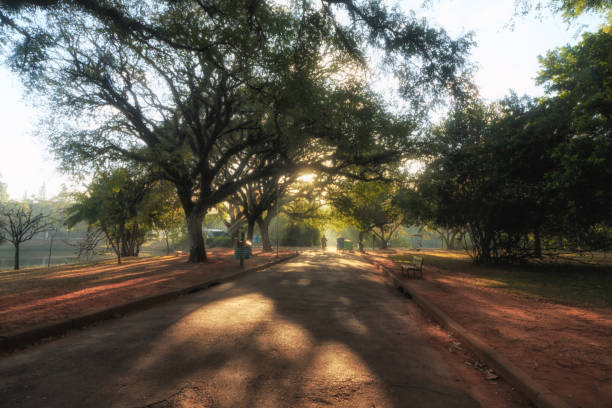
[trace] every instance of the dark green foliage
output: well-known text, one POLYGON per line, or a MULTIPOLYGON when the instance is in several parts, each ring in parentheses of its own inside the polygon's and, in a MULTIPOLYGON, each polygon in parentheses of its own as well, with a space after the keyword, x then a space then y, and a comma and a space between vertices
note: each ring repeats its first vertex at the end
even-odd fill
POLYGON ((284 235, 281 237, 280 244, 284 246, 296 247, 297 246, 316 246, 320 245, 321 234, 319 229, 305 223, 300 223, 292 222, 284 229, 284 235))
POLYGON ((220 247, 225 248, 231 248, 233 245, 233 241, 232 237, 226 235, 222 235, 222 236, 213 237, 208 239, 207 241, 210 248, 220 247))
POLYGON ((405 191, 401 196, 401 204, 412 216, 431 226, 468 231, 470 251, 476 262, 522 261, 531 256, 540 257, 544 252, 604 250, 612 246, 612 136, 612 36, 603 29, 593 34, 585 34, 579 44, 549 52, 541 61, 543 68, 537 80, 548 88, 549 97, 537 101, 511 96, 497 104, 489 105, 474 103, 458 107, 442 125, 433 130, 431 139, 424 151, 430 158, 430 163, 418 182, 416 189, 405 191))
POLYGON ((557 206, 564 208, 564 225, 574 225, 573 234, 584 235, 594 228, 612 225, 612 190, 610 186, 612 173, 612 35, 603 29, 596 33, 584 35, 580 43, 572 47, 564 47, 548 53, 541 61, 543 67, 537 80, 546 86, 551 98, 551 102, 563 107, 571 136, 554 150, 553 157, 558 164, 556 171, 550 175, 549 180, 559 194, 557 198, 557 206))
MULTIPOLYGON (((589 171, 592 165, 588 159, 577 161, 560 154, 586 137, 577 135, 571 119, 572 111, 565 98, 545 99, 537 103, 528 99, 512 96, 497 104, 488 106, 476 103, 456 111, 435 131, 429 150, 432 160, 418 182, 416 190, 403 192, 401 204, 424 223, 442 228, 466 230, 469 234, 469 248, 475 262, 516 262, 533 256, 540 257, 544 251, 605 249, 610 246, 610 225, 611 203, 605 183, 599 183, 599 176, 589 171), (586 176, 575 183, 570 182, 581 175, 586 176), (573 165, 570 171, 564 170, 573 165)), ((606 150, 606 144, 600 141, 591 145, 606 150)))
POLYGON ((548 138, 556 133, 550 129, 538 129, 530 122, 537 113, 533 102, 512 97, 497 105, 489 106, 475 104, 455 112, 435 133, 436 156, 420 179, 417 187, 420 198, 409 194, 405 200, 407 205, 414 203, 413 211, 433 225, 449 229, 458 228, 467 230, 471 239, 471 253, 475 262, 508 261, 521 259, 538 251, 537 244, 529 235, 539 235, 547 220, 549 208, 546 197, 545 173, 552 170, 552 161, 547 158, 550 153, 549 149, 554 146, 548 138))
POLYGON ((342 183, 337 190, 331 192, 329 199, 333 207, 333 214, 347 224, 355 226, 362 235, 367 232, 372 232, 382 241, 382 248, 386 248, 388 242, 393 234, 401 224, 403 219, 403 212, 397 203, 398 187, 392 182, 357 182, 355 183, 342 183))
POLYGON ((119 264, 124 256, 138 256, 140 248, 156 222, 162 219, 169 208, 166 204, 167 199, 157 184, 152 182, 147 175, 136 169, 127 169, 123 168, 101 173, 96 176, 85 193, 76 194, 76 202, 65 210, 68 215, 66 223, 71 226, 83 221, 87 223, 91 228, 101 230, 105 235, 107 242, 112 248, 116 255, 119 264))

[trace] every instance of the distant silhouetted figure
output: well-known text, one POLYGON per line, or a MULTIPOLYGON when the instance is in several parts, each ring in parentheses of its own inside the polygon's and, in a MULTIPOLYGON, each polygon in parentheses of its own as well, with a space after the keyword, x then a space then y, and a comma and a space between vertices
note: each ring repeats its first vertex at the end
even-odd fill
POLYGON ((321 246, 323 251, 327 250, 326 249, 327 241, 327 239, 324 235, 321 239, 321 246))

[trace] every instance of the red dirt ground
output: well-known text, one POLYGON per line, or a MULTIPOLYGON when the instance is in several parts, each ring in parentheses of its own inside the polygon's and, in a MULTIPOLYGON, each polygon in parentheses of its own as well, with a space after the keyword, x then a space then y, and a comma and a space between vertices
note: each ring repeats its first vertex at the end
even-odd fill
MULTIPOLYGON (((0 337, 24 331, 34 327, 77 317, 123 304, 137 299, 192 286, 210 279, 223 277, 240 271, 238 261, 234 259, 232 249, 215 249, 208 252, 209 262, 201 264, 188 264, 186 255, 127 260, 121 265, 106 263, 81 267, 69 266, 0 272, 0 337)), ((275 258, 276 253, 255 252, 253 257, 245 262, 245 268, 251 268, 267 263, 275 258)), ((283 251, 280 255, 285 256, 291 252, 283 251)))
MULTIPOLYGON (((468 274, 424 265, 425 280, 410 280, 410 287, 438 306, 452 318, 495 349, 500 351, 514 363, 550 390, 560 396, 571 406, 579 408, 612 408, 612 310, 608 308, 579 308, 550 303, 506 292, 502 290, 473 285, 468 274)), ((400 272, 400 267, 388 259, 377 256, 372 256, 396 272, 400 272)))

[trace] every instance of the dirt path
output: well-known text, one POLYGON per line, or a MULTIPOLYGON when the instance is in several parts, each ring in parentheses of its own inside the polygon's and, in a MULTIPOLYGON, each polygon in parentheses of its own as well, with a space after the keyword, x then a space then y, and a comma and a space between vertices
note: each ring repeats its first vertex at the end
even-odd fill
MULTIPOLYGON (((192 286, 208 279, 216 279, 239 271, 238 261, 234 259, 232 251, 227 249, 215 249, 209 252, 209 262, 202 264, 187 264, 185 255, 180 257, 172 256, 128 260, 121 265, 110 263, 80 267, 60 266, 49 269, 41 268, 19 271, 5 271, 0 273, 0 336, 5 336, 37 326, 73 318, 126 303, 141 298, 192 286)), ((244 262, 246 268, 255 267, 275 259, 276 253, 269 253, 256 252, 254 257, 244 262)), ((279 255, 284 256, 290 252, 284 251, 279 255)))
POLYGON ((470 387, 447 362, 445 355, 431 345, 409 303, 388 287, 384 278, 371 266, 358 260, 332 254, 315 256, 312 252, 289 262, 121 319, 111 321, 80 333, 12 355, 0 361, 0 406, 23 407, 64 407, 69 406, 106 407, 368 407, 478 407, 478 403, 465 392, 470 387))
MULTIPOLYGON (((550 303, 506 292, 500 289, 476 286, 467 274, 425 265, 425 280, 410 280, 409 285, 443 310, 456 321, 478 336, 495 349, 499 350, 513 362, 550 390, 556 393, 574 407, 591 408, 612 408, 612 310, 604 308, 579 308, 550 303)), ((398 266, 385 259, 387 265, 398 270, 398 266)))

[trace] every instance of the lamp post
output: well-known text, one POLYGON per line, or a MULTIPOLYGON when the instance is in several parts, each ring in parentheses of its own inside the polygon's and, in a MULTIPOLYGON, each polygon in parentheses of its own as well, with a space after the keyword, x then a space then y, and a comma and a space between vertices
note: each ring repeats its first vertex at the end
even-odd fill
POLYGON ((279 208, 280 204, 279 199, 279 189, 277 185, 276 198, 276 258, 280 257, 279 256, 279 208))
POLYGON ((49 269, 51 263, 52 249, 53 242, 57 229, 56 227, 52 227, 48 230, 51 234, 51 236, 49 250, 49 255, 47 265, 49 269))

